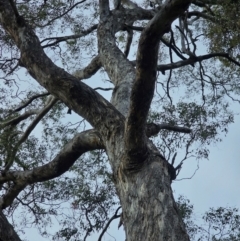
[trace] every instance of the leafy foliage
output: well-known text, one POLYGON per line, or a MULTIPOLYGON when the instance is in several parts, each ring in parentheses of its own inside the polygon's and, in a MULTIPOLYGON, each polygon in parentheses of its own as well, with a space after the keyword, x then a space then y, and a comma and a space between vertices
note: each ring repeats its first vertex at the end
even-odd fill
POLYGON ((203 216, 201 221, 195 217, 193 205, 189 203, 191 202, 183 196, 179 196, 177 202, 178 208, 187 228, 187 230, 192 241, 196 240, 201 241, 209 240, 214 241, 235 241, 239 240, 240 236, 240 220, 239 209, 232 207, 228 207, 210 208, 203 216))

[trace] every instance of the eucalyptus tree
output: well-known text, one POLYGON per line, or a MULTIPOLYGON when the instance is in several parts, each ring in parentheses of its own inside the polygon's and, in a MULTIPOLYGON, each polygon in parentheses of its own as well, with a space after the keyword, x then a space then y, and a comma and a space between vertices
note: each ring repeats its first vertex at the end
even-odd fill
POLYGON ((238 102, 239 86, 239 48, 237 28, 230 24, 238 17, 239 11, 229 11, 228 7, 239 9, 239 3, 228 0, 218 1, 191 0, 141 1, 137 3, 131 1, 87 0, 78 1, 72 0, 23 1, 4 0, 0 1, 1 44, 1 124, 0 141, 1 159, 0 240, 21 240, 14 229, 20 232, 24 226, 37 226, 42 236, 52 236, 56 240, 63 238, 67 240, 86 239, 95 231, 101 231, 99 241, 112 220, 121 217, 127 240, 190 240, 172 193, 171 184, 179 173, 185 160, 191 156, 199 159, 208 157, 208 145, 221 139, 220 132, 227 132, 228 124, 234 121, 234 116, 229 106, 229 100, 238 102), (48 228, 52 223, 52 216, 58 220, 60 228, 54 235, 48 228), (73 124, 65 115, 75 112, 77 121, 73 124), (111 91, 111 97, 109 101, 97 91, 111 91), (87 83, 91 77, 99 87, 93 88, 87 83), (181 150, 186 152, 180 160, 177 153, 181 150), (113 213, 118 203, 123 211, 119 214, 120 207, 113 213), (64 212, 68 204, 71 215, 64 212), (84 129, 87 122, 92 129, 84 129), (13 227, 5 216, 11 218, 13 227))

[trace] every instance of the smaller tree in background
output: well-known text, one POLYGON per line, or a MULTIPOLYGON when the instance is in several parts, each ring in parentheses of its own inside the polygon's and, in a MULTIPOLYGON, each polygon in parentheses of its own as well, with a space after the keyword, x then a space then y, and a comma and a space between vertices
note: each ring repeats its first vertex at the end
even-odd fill
POLYGON ((240 220, 239 209, 232 207, 225 207, 211 208, 202 216, 201 221, 197 218, 194 212, 194 207, 187 198, 183 196, 179 196, 177 203, 180 213, 183 219, 186 226, 187 231, 190 237, 190 240, 195 241, 240 241, 240 220))

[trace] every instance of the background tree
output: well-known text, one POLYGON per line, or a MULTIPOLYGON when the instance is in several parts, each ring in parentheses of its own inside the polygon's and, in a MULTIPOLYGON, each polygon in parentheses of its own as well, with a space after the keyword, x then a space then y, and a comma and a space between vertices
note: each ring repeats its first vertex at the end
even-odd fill
POLYGON ((226 207, 210 208, 202 217, 202 221, 199 222, 199 217, 194 213, 194 209, 192 204, 190 204, 190 201, 183 196, 179 196, 177 203, 178 207, 183 218, 185 225, 186 223, 186 228, 191 240, 196 240, 200 241, 204 240, 219 241, 235 241, 239 240, 240 236, 240 219, 239 212, 237 208, 230 207, 226 207))
POLYGON ((172 195, 171 182, 176 178, 186 159, 193 157, 199 159, 208 157, 210 143, 220 141, 220 133, 227 132, 229 124, 234 121, 234 113, 229 106, 229 100, 238 102, 239 88, 238 36, 236 24, 232 24, 238 17, 238 11, 231 11, 230 7, 238 10, 240 3, 232 1, 183 1, 177 0, 159 1, 149 6, 149 1, 134 3, 130 1, 64 1, 24 1, 2 0, 0 4, 1 42, 1 68, 0 151, 1 173, 0 177, 1 193, 0 205, 1 211, 0 240, 20 240, 5 216, 12 217, 14 229, 20 232, 25 227, 37 226, 42 236, 51 236, 56 240, 85 239, 95 231, 101 231, 100 239, 112 220, 120 217, 120 211, 127 240, 189 240, 182 218, 172 195), (92 89, 87 81, 97 73, 99 82, 92 89), (49 227, 55 218, 60 225, 58 231, 54 234, 49 227), (112 91, 108 98, 102 91, 112 91), (176 154, 185 149, 184 156, 176 154), (202 54, 203 42, 207 51, 202 54), (69 120, 66 115, 72 113, 69 120))

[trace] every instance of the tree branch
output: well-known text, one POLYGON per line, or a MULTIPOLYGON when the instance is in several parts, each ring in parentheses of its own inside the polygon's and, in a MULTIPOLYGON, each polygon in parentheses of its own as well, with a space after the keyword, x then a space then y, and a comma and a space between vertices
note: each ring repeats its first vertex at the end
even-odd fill
POLYGON ((194 0, 191 2, 197 6, 201 7, 205 7, 206 4, 213 5, 217 5, 219 2, 219 0, 194 0))
POLYGON ((89 78, 97 72, 101 67, 102 66, 101 63, 99 56, 95 56, 97 57, 94 57, 88 65, 84 69, 75 71, 73 74, 74 76, 80 80, 84 79, 88 79, 89 78))
POLYGON ((0 123, 0 128, 3 128, 10 125, 13 126, 15 126, 22 121, 35 114, 37 114, 40 112, 37 110, 30 110, 19 116, 10 120, 0 123))
MULTIPOLYGON (((166 40, 163 38, 161 38, 161 42, 162 42, 168 47, 172 49, 178 57, 184 60, 187 59, 180 53, 180 49, 179 51, 176 46, 172 45, 166 40)), ((125 25, 127 29, 130 29, 142 32, 144 29, 143 27, 135 26, 133 26, 125 25)))
POLYGON ((27 106, 34 100, 40 97, 48 96, 50 94, 48 93, 42 93, 44 94, 40 94, 32 96, 28 101, 16 109, 12 111, 14 112, 17 112, 21 110, 27 106))
POLYGON ((117 47, 115 39, 115 32, 122 27, 123 16, 119 17, 116 11, 116 14, 110 15, 100 15, 101 21, 98 28, 98 44, 99 52, 102 64, 109 77, 115 86, 112 97, 111 102, 124 116, 126 116, 129 108, 129 104, 130 94, 132 83, 135 77, 135 69, 122 51, 117 47))
POLYGON ((127 32, 127 39, 124 52, 125 56, 127 57, 129 53, 133 38, 133 30, 129 29, 127 32))
POLYGON ((102 231, 98 239, 98 241, 101 241, 104 234, 107 230, 109 226, 113 220, 118 218, 121 216, 117 214, 121 207, 122 206, 118 207, 113 216, 111 217, 102 231))
POLYGON ((141 34, 138 47, 136 65, 136 78, 132 89, 130 107, 129 115, 128 115, 125 127, 125 143, 127 152, 130 157, 131 161, 129 160, 126 168, 132 169, 130 162, 135 166, 136 162, 140 163, 140 162, 145 160, 148 152, 146 142, 146 136, 144 130, 150 105, 153 97, 157 71, 158 49, 161 37, 170 30, 173 21, 187 10, 191 2, 190 0, 183 1, 177 0, 172 1, 167 1, 153 19, 148 24, 141 34))
POLYGON ((187 17, 190 18, 193 16, 196 16, 197 18, 201 18, 200 17, 204 19, 209 20, 212 22, 216 23, 217 21, 218 20, 214 17, 207 14, 203 12, 195 11, 191 11, 190 13, 189 11, 187 17))
POLYGON ((77 39, 87 35, 93 31, 96 30, 98 25, 96 24, 92 26, 89 29, 81 31, 81 33, 73 35, 60 37, 55 37, 47 38, 41 41, 41 43, 46 42, 44 41, 49 41, 56 40, 52 43, 51 43, 41 46, 44 48, 50 47, 55 45, 61 42, 74 39, 77 39))
POLYGON ((227 59, 231 62, 237 65, 238 66, 240 66, 240 63, 235 60, 228 55, 230 54, 224 53, 210 53, 212 54, 208 54, 200 56, 193 56, 185 60, 180 61, 173 63, 168 64, 160 65, 157 66, 157 70, 163 72, 163 73, 167 70, 179 68, 185 66, 190 65, 194 66, 194 63, 203 61, 204 60, 205 60, 216 57, 222 57, 227 59))
POLYGON ((192 130, 191 129, 186 127, 174 126, 166 123, 158 124, 152 123, 148 123, 146 127, 146 133, 147 137, 150 137, 158 134, 160 131, 165 129, 166 130, 177 132, 184 133, 191 133, 192 130))
POLYGON ((69 170, 69 169, 81 155, 88 151, 98 149, 105 149, 104 145, 98 132, 94 130, 89 130, 78 134, 68 143, 52 161, 40 167, 37 167, 31 170, 23 171, 9 171, 1 175, 0 176, 0 184, 10 181, 14 183, 12 188, 7 192, 7 194, 0 199, 0 209, 8 207, 13 201, 20 191, 24 189, 27 185, 52 179, 57 177, 69 170))
POLYGON ((87 0, 83 0, 79 2, 78 2, 71 6, 70 7, 69 9, 68 9, 64 12, 52 19, 45 24, 43 25, 37 25, 37 26, 42 28, 47 26, 51 24, 56 20, 62 17, 75 8, 77 5, 81 4, 87 0))
POLYGON ((52 96, 52 97, 44 108, 40 111, 36 117, 28 127, 12 150, 11 154, 7 157, 6 164, 4 171, 5 173, 10 168, 13 163, 17 152, 22 143, 26 140, 32 131, 43 117, 50 111, 53 106, 57 101, 57 99, 56 98, 52 96))

